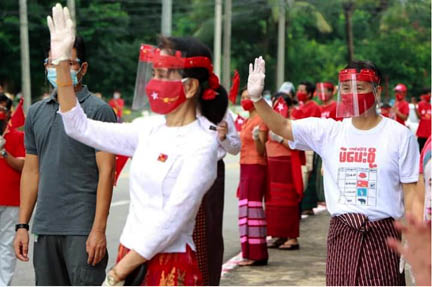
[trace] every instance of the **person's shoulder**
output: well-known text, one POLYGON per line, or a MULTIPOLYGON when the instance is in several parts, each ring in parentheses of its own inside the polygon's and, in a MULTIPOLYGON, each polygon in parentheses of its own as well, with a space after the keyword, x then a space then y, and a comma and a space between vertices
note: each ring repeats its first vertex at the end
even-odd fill
POLYGON ((29 108, 29 113, 34 112, 45 106, 45 104, 47 104, 50 99, 50 98, 46 99, 43 99, 36 102, 32 104, 31 105, 29 108))
POLYGON ((409 128, 405 126, 393 119, 382 116, 384 122, 385 120, 384 127, 384 131, 387 132, 388 132, 399 137, 404 136, 409 136, 413 134, 409 128))
POLYGON ((193 132, 189 135, 196 146, 198 148, 217 148, 217 142, 216 131, 213 131, 209 130, 209 125, 207 121, 201 120, 198 119, 198 124, 196 129, 195 127, 194 132, 193 132))
POLYGON ((27 113, 27 119, 32 118, 32 119, 36 118, 40 115, 46 115, 45 111, 44 113, 45 108, 50 100, 52 100, 49 98, 47 99, 43 99, 36 102, 31 105, 27 113))
POLYGON ((110 107, 105 101, 97 97, 92 93, 91 92, 89 96, 83 103, 85 105, 89 105, 97 107, 95 108, 106 107, 110 107))

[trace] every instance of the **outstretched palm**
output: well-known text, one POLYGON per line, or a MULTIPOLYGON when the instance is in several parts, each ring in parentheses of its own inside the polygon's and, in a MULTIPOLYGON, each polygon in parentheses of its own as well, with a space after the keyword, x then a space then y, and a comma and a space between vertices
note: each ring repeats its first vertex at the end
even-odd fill
POLYGON ((247 89, 248 89, 248 93, 250 97, 253 101, 256 101, 260 99, 262 92, 264 88, 265 70, 265 62, 262 57, 260 57, 255 59, 255 61, 254 65, 250 64, 249 67, 249 73, 247 89))
POLYGON ((75 38, 75 32, 73 23, 71 19, 69 11, 67 7, 62 8, 61 4, 58 4, 52 8, 52 17, 50 16, 47 17, 47 22, 50 32, 50 37, 51 57, 54 61, 55 65, 59 61, 66 60, 71 58, 72 49, 75 38))

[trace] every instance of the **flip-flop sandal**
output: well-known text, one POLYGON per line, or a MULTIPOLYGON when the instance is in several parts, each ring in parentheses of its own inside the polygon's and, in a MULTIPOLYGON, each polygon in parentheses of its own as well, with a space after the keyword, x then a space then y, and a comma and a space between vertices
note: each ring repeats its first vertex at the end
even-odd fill
POLYGON ((279 238, 267 244, 267 248, 279 248, 280 245, 284 244, 287 240, 286 238, 279 238))
POLYGON ((278 247, 279 250, 298 250, 300 249, 300 245, 298 243, 296 244, 283 244, 278 247))
POLYGON ((263 266, 268 264, 268 259, 263 259, 265 260, 246 260, 238 262, 237 261, 237 265, 240 267, 253 266, 263 266))

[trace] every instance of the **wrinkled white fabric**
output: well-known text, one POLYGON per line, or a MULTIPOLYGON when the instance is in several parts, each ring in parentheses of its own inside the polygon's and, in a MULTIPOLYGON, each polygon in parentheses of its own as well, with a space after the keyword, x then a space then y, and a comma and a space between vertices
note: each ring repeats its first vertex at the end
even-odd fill
POLYGON ((135 123, 126 123, 122 124, 101 122, 88 119, 79 104, 71 110, 65 113, 61 113, 67 134, 77 140, 100 150, 132 157, 130 172, 130 205, 128 217, 120 239, 121 244, 130 249, 134 250, 148 260, 158 253, 165 252, 186 252, 186 243, 195 251, 195 247, 192 237, 196 215, 202 200, 203 196, 213 183, 217 176, 217 142, 213 136, 203 129, 197 120, 185 126, 179 127, 167 127, 164 118, 154 117, 149 120, 142 120, 135 123))

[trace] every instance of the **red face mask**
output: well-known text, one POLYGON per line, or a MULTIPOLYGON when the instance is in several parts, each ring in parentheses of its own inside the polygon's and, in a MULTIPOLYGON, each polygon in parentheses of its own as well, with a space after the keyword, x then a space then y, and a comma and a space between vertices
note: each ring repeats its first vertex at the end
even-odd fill
POLYGON ((320 92, 319 94, 318 92, 318 98, 323 102, 324 102, 328 101, 331 97, 331 95, 324 93, 320 92))
POLYGON ((400 101, 404 100, 405 96, 404 94, 400 93, 395 93, 396 100, 400 101))
POLYGON ((6 113, 2 111, 0 111, 0 121, 3 120, 7 119, 6 118, 6 113))
POLYGON ((251 111, 254 107, 254 104, 252 100, 248 99, 245 99, 241 100, 241 105, 243 109, 247 111, 251 111))
POLYGON ((152 111, 156 113, 165 115, 173 111, 180 105, 186 101, 186 98, 182 81, 164 81, 156 79, 151 79, 146 87, 146 94, 149 100, 150 106, 152 111))
MULTIPOLYGON (((375 98, 374 93, 370 92, 371 93, 357 94, 358 107, 359 111, 359 113, 357 114, 361 115, 373 106, 375 102, 375 98)), ((342 105, 338 105, 338 109, 340 109, 336 112, 339 114, 355 113, 353 99, 354 99, 353 94, 343 94, 342 93, 341 98, 342 105)))
POLYGON ((297 92, 296 95, 298 100, 302 102, 306 102, 308 99, 307 93, 303 92, 297 92))

